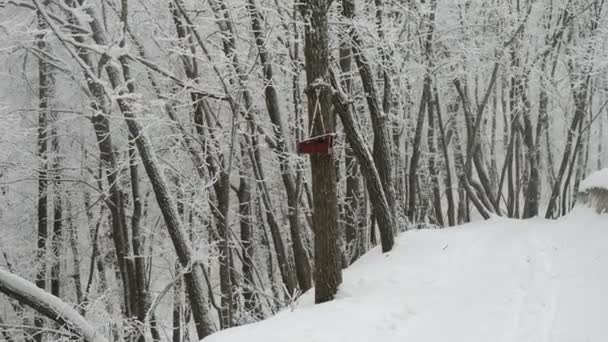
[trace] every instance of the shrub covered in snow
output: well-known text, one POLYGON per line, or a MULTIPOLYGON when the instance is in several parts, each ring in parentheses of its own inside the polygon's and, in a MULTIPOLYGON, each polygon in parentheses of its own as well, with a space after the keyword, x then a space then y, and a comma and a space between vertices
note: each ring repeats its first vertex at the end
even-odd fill
POLYGON ((579 187, 578 202, 595 209, 599 213, 603 213, 608 212, 608 168, 605 168, 590 174, 588 177, 581 182, 579 187))

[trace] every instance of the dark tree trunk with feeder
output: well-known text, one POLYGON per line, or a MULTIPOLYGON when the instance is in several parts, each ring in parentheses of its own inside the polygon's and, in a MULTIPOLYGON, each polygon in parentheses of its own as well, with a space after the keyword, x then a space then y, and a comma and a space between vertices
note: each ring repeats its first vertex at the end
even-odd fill
POLYGON ((318 146, 326 146, 323 151, 310 155, 312 178, 313 202, 313 221, 315 236, 314 244, 315 268, 314 276, 315 280, 315 303, 322 303, 333 299, 342 280, 341 267, 341 254, 339 246, 339 237, 336 180, 334 157, 330 147, 333 142, 332 134, 334 130, 334 121, 332 109, 332 92, 329 83, 329 39, 328 30, 329 26, 327 14, 331 2, 327 0, 309 0, 304 8, 304 18, 311 18, 305 29, 305 52, 308 106, 309 124, 311 128, 311 137, 324 137, 326 143, 318 146))

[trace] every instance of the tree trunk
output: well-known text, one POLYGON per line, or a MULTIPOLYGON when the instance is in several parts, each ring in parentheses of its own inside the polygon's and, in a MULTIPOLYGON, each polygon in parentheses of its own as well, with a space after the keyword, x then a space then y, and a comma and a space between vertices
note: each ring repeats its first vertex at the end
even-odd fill
MULTIPOLYGON (((36 285, 43 290, 46 288, 47 259, 48 217, 49 160, 48 162, 49 148, 49 121, 51 117, 51 102, 54 96, 55 88, 55 83, 54 76, 51 69, 53 67, 47 62, 45 58, 38 58, 39 91, 38 98, 39 99, 38 110, 38 135, 37 139, 39 164, 38 183, 37 212, 37 264, 38 269, 36 279, 36 285)), ((49 27, 40 12, 37 12, 37 23, 38 29, 41 33, 36 36, 36 42, 37 48, 45 53, 50 54, 51 52, 44 33, 49 27)), ((34 323, 37 328, 43 328, 43 320, 38 316, 34 318, 34 323)), ((34 338, 36 342, 42 341, 43 335, 41 332, 37 332, 34 338)))
MULTIPOLYGON (((310 155, 312 177, 313 207, 313 220, 315 236, 315 303, 322 303, 333 299, 342 280, 338 222, 336 181, 334 154, 310 155)), ((329 33, 328 12, 331 2, 327 0, 310 0, 304 9, 306 18, 310 18, 310 24, 305 27, 305 52, 309 123, 313 137, 325 134, 334 134, 331 91, 328 80, 329 72, 329 33)))
POLYGON ((431 178, 432 196, 432 200, 436 223, 440 226, 444 226, 442 207, 441 202, 441 194, 439 180, 439 171, 436 164, 437 146, 436 148, 435 117, 434 110, 436 106, 435 100, 431 93, 430 84, 427 90, 428 95, 427 98, 428 126, 427 143, 429 150, 429 169, 431 178))
POLYGON ((263 27, 262 17, 255 3, 255 0, 248 0, 248 9, 252 23, 252 28, 259 54, 261 64, 263 68, 264 90, 265 100, 268 113, 272 123, 275 126, 273 130, 274 134, 275 144, 274 150, 279 160, 279 164, 281 171, 281 175, 287 195, 288 215, 295 263, 296 273, 299 285, 302 291, 306 291, 311 287, 312 271, 311 267, 301 234, 300 220, 296 214, 295 209, 299 204, 293 172, 289 163, 288 150, 286 143, 284 126, 282 120, 283 114, 280 107, 278 94, 274 84, 274 74, 269 52, 266 47, 265 34, 263 27))
POLYGON ((268 224, 270 229, 272 239, 278 262, 283 284, 290 296, 294 295, 297 285, 295 276, 288 259, 285 245, 281 235, 280 228, 273 212, 273 208, 269 192, 265 182, 263 181, 265 178, 264 170, 262 167, 259 148, 254 151, 250 151, 250 158, 253 164, 253 168, 257 183, 260 190, 268 224))
MULTIPOLYGON (((146 269, 143 246, 143 236, 141 232, 140 222, 142 217, 142 207, 141 196, 139 188, 139 173, 137 164, 135 143, 132 137, 130 137, 128 155, 129 153, 129 168, 131 188, 133 204, 133 209, 131 219, 131 229, 132 235, 131 239, 132 249, 132 258, 130 262, 132 263, 135 271, 135 302, 134 313, 139 321, 142 322, 145 320, 146 313, 149 307, 149 294, 145 287, 146 280, 145 267, 146 269)), ((143 342, 143 335, 139 341, 143 342)))
POLYGON ((408 211, 408 215, 410 222, 414 223, 417 219, 416 214, 416 204, 418 176, 418 164, 421 152, 420 146, 422 139, 422 133, 424 122, 426 106, 428 102, 427 99, 428 95, 427 92, 430 82, 430 76, 426 75, 424 79, 424 83, 418 116, 416 120, 415 133, 413 143, 413 148, 412 155, 410 159, 409 170, 409 180, 408 211))
POLYGON ((373 158, 363 138, 357 130, 352 114, 348 109, 349 102, 333 72, 330 70, 332 85, 336 91, 334 97, 334 110, 339 115, 345 131, 348 142, 355 153, 361 166, 361 170, 365 178, 368 191, 371 198, 374 216, 378 221, 383 253, 391 250, 394 244, 394 238, 392 229, 393 219, 386 195, 383 190, 380 176, 373 161, 373 158))
MULTIPOLYGON (((51 149, 53 156, 53 176, 54 180, 53 189, 53 216, 52 235, 50 245, 51 254, 50 285, 51 294, 60 298, 60 281, 61 277, 60 272, 61 256, 63 248, 63 213, 62 196, 60 188, 60 184, 61 178, 60 174, 59 139, 56 126, 51 129, 51 149)), ((53 123, 56 122, 56 118, 54 118, 53 123)))
POLYGON ((388 45, 385 40, 383 17, 384 15, 384 0, 375 0, 376 12, 376 24, 377 32, 380 43, 378 48, 382 63, 383 85, 384 91, 382 104, 383 112, 387 115, 389 115, 391 110, 392 96, 392 81, 390 77, 391 67, 391 61, 389 58, 390 54, 388 50, 388 45))
POLYGON ((564 181, 562 193, 561 198, 561 216, 566 215, 570 208, 570 199, 575 195, 570 188, 570 184, 574 170, 577 160, 580 160, 579 153, 581 149, 582 143, 582 132, 583 120, 580 121, 578 129, 576 142, 573 149, 571 157, 569 157, 568 169, 564 181))
MULTIPOLYGON (((184 319, 184 288, 182 279, 179 277, 173 286, 173 296, 172 319, 172 342, 182 342, 183 336, 185 336, 183 328, 185 328, 186 323, 184 319)), ((175 262, 175 274, 179 274, 181 272, 181 268, 179 262, 175 262)))
POLYGON ((588 78, 577 87, 573 87, 575 106, 575 112, 567 133, 564 151, 558 172, 556 178, 545 214, 545 218, 554 218, 557 201, 562 185, 562 181, 565 174, 569 159, 573 149, 573 142, 577 129, 585 114, 586 100, 589 78, 588 78))
MULTIPOLYGON (((360 197, 360 193, 361 189, 359 177, 359 165, 352 147, 349 144, 345 149, 344 157, 346 178, 345 181, 346 185, 345 204, 346 212, 344 216, 344 230, 346 258, 349 265, 357 259, 362 251, 357 246, 358 237, 362 232, 359 231, 360 223, 360 215, 359 208, 361 204, 360 197)), ((352 79, 350 75, 352 62, 352 52, 350 40, 347 33, 342 32, 340 38, 340 48, 339 53, 340 57, 339 61, 341 72, 345 75, 342 79, 342 86, 347 94, 352 94, 352 79)), ((346 106, 347 116, 352 117, 351 106, 346 106)))
MULTIPOLYGON (((539 155, 533 132, 531 116, 530 103, 526 94, 529 87, 527 77, 520 81, 520 93, 523 103, 522 114, 524 125, 524 133, 523 138, 527 151, 526 155, 528 175, 524 197, 525 198, 522 218, 530 218, 538 215, 540 196, 540 188, 539 155)), ((537 135, 536 139, 540 139, 537 135)))
POLYGON ((370 63, 362 51, 363 43, 353 22, 354 17, 355 5, 354 0, 343 0, 344 15, 348 20, 353 53, 365 93, 374 133, 374 140, 373 155, 374 161, 382 182, 383 190, 387 199, 392 220, 393 220, 392 230, 396 230, 395 223, 395 206, 393 182, 392 177, 392 150, 391 137, 389 129, 389 115, 382 110, 370 63))
MULTIPOLYGON (((80 314, 84 314, 83 301, 84 303, 84 295, 82 285, 82 278, 80 268, 81 261, 80 252, 78 246, 79 237, 78 233, 78 229, 74 223, 74 212, 71 201, 68 201, 67 206, 68 210, 66 219, 68 223, 67 227, 69 235, 69 245, 72 255, 73 273, 72 277, 74 282, 74 286, 76 294, 75 303, 78 304, 80 314)), ((65 197, 69 198, 72 196, 67 196, 65 197)))
POLYGON ((436 107, 437 119, 437 123, 439 127, 440 137, 440 145, 441 147, 445 165, 445 183, 447 202, 447 213, 449 226, 454 226, 456 223, 456 209, 454 197, 452 189, 452 170, 449 157, 448 144, 446 140, 446 134, 442 116, 442 110, 439 101, 439 97, 437 89, 434 86, 433 92, 435 100, 434 102, 436 107))
POLYGON ((263 314, 258 294, 255 291, 254 267, 253 242, 253 231, 251 187, 249 180, 250 176, 249 172, 252 166, 249 160, 249 156, 246 152, 247 147, 241 142, 241 155, 240 184, 237 193, 239 204, 240 238, 242 246, 242 271, 244 280, 243 285, 244 308, 249 316, 250 315, 256 320, 262 320, 263 314))

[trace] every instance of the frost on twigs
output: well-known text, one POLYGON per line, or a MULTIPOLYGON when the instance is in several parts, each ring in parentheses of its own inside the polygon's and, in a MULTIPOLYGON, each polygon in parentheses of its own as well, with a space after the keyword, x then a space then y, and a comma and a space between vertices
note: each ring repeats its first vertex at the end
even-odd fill
POLYGON ((51 294, 37 287, 32 283, 20 277, 0 268, 0 292, 5 294, 12 298, 33 308, 39 312, 61 324, 66 324, 69 329, 86 341, 93 342, 106 342, 106 339, 99 333, 95 329, 85 318, 69 305, 51 294))

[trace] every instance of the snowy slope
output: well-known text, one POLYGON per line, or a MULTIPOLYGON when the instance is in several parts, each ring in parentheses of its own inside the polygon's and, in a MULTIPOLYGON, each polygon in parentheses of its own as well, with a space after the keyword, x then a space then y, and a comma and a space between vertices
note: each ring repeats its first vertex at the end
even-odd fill
POLYGON ((208 337, 205 342, 247 341, 252 342, 327 342, 449 341, 453 342, 542 341, 608 341, 608 216, 598 216, 590 210, 579 208, 558 222, 535 219, 523 221, 496 219, 450 229, 409 231, 401 235, 397 249, 384 257, 376 248, 345 272, 338 300, 320 305, 312 305, 312 294, 307 293, 294 311, 287 311, 260 323, 230 329, 208 337))

